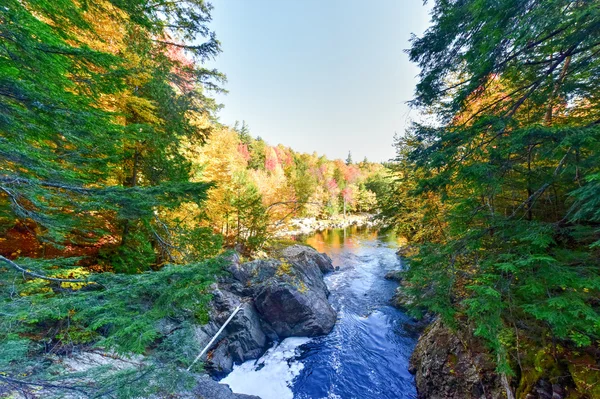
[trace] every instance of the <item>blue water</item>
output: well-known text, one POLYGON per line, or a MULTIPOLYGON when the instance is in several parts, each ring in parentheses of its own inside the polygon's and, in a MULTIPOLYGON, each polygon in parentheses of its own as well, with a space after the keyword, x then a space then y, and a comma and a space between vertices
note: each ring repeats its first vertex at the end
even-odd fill
POLYGON ((223 381, 229 384, 235 392, 259 395, 264 399, 319 399, 323 398, 342 399, 413 399, 417 397, 413 377, 408 371, 408 361, 416 343, 416 338, 404 330, 403 323, 410 321, 409 317, 388 304, 398 284, 384 279, 386 272, 403 268, 401 261, 396 255, 397 243, 394 236, 354 228, 343 230, 331 230, 316 234, 303 240, 308 244, 329 255, 339 270, 326 276, 325 280, 331 292, 329 299, 332 305, 338 312, 338 320, 330 335, 311 339, 305 338, 289 338, 271 348, 262 358, 236 367, 223 381))
POLYGON ((375 231, 347 231, 337 230, 319 233, 305 241, 330 256, 339 270, 327 276, 326 281, 331 292, 330 301, 338 313, 338 320, 334 329, 329 335, 315 339, 300 347, 301 353, 298 358, 305 367, 291 384, 295 399, 322 398, 364 399, 377 398, 417 398, 413 377, 408 371, 408 361, 416 343, 416 338, 405 332, 402 325, 411 319, 402 312, 390 306, 389 302, 398 284, 384 279, 385 272, 402 268, 401 260, 396 256, 397 245, 393 236, 378 235, 375 231))

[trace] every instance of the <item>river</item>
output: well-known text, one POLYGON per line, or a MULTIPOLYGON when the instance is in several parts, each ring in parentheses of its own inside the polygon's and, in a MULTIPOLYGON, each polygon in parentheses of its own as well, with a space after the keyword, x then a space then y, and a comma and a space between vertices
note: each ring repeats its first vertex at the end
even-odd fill
POLYGON ((416 337, 404 330, 403 324, 410 321, 409 317, 388 304, 398 283, 385 280, 386 271, 402 269, 402 261, 396 256, 397 242, 393 235, 365 229, 349 228, 344 230, 331 230, 317 233, 303 240, 321 252, 327 253, 339 269, 324 278, 331 292, 329 299, 332 305, 338 312, 338 319, 333 331, 329 335, 312 339, 299 337, 288 338, 268 350, 260 359, 249 361, 237 366, 222 382, 229 384, 234 392, 258 395, 263 399, 319 399, 323 398, 358 399, 400 399, 417 398, 413 377, 408 371, 408 361, 416 343, 416 337))

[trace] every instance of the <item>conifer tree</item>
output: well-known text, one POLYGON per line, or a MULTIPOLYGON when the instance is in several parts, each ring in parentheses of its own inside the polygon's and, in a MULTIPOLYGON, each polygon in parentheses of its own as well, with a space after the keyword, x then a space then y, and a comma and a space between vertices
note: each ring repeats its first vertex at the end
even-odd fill
POLYGON ((17 221, 33 222, 39 239, 60 246, 70 243, 94 242, 107 234, 113 235, 134 254, 142 247, 149 255, 144 259, 154 261, 151 246, 156 244, 157 226, 153 226, 158 208, 174 208, 185 201, 200 202, 204 197, 208 185, 189 182, 189 164, 179 152, 181 138, 202 140, 206 132, 194 126, 193 118, 214 110, 214 102, 202 93, 205 88, 217 88, 214 82, 223 78, 218 72, 202 68, 198 63, 219 53, 219 44, 206 25, 210 18, 210 6, 199 0, 155 2, 104 1, 80 4, 66 0, 51 6, 46 2, 34 0, 23 2, 9 0, 0 10, 3 31, 0 52, 0 155, 2 159, 0 208, 3 228, 10 228, 17 221), (104 18, 112 22, 113 32, 106 30, 95 21, 104 18), (184 41, 203 37, 207 40, 199 45, 186 45, 184 41), (184 51, 190 57, 174 57, 177 51, 184 51))
MULTIPOLYGON (((550 345, 574 348, 591 348, 600 337, 600 266, 598 252, 598 177, 600 161, 600 104, 597 91, 600 78, 600 4, 596 1, 502 1, 484 2, 469 0, 459 2, 435 1, 432 25, 421 38, 413 38, 409 56, 422 68, 413 105, 437 116, 433 124, 414 124, 401 155, 409 179, 401 178, 395 185, 396 193, 403 193, 402 206, 439 195, 444 210, 435 216, 438 233, 421 237, 418 255, 411 259, 409 281, 418 303, 442 315, 449 324, 467 324, 490 345, 498 360, 498 369, 506 376, 522 376, 512 381, 513 387, 523 390, 535 362, 519 353, 526 346, 532 352, 548 353, 550 345), (407 181, 415 187, 406 189, 407 181)), ((405 208, 397 208, 398 213, 406 215, 405 208)))

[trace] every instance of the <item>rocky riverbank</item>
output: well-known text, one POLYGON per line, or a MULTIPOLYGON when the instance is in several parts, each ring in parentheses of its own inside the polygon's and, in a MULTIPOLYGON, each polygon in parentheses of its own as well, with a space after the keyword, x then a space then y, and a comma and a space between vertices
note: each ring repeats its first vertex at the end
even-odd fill
POLYGON ((347 216, 339 215, 327 219, 307 218, 293 218, 287 223, 286 227, 279 230, 276 234, 277 237, 285 237, 307 235, 317 232, 329 229, 341 229, 353 226, 362 227, 374 227, 378 226, 378 221, 375 220, 375 216, 370 214, 348 214, 347 216))
MULTIPOLYGON (((422 320, 416 320, 412 323, 405 324, 405 329, 419 335, 419 340, 411 357, 409 371, 414 374, 419 399, 502 399, 506 398, 500 379, 495 372, 495 365, 485 348, 468 334, 450 329, 431 314, 426 314, 422 320)), ((404 278, 403 271, 394 271, 386 274, 387 279, 397 281, 399 285, 392 300, 393 305, 402 310, 406 310, 413 305, 415 299, 407 291, 409 284, 404 278)))
MULTIPOLYGON (((409 371, 414 374, 419 399, 508 399, 507 386, 512 398, 521 399, 536 399, 595 398, 595 392, 589 396, 585 393, 596 388, 594 382, 599 380, 590 373, 586 365, 591 357, 584 354, 571 354, 570 358, 577 358, 578 362, 567 362, 542 351, 533 354, 522 353, 520 374, 518 378, 503 383, 502 378, 496 371, 496 364, 488 348, 463 325, 451 328, 431 314, 426 314, 424 319, 403 325, 405 329, 420 334, 418 342, 412 354, 409 371)), ((385 278, 400 282, 392 302, 399 309, 405 310, 414 304, 415 299, 408 292, 409 283, 404 280, 402 271, 389 272, 385 278)))
POLYGON ((428 326, 421 336, 411 358, 410 371, 414 374, 419 398, 424 399, 467 399, 471 398, 486 399, 497 399, 506 398, 499 376, 495 372, 495 365, 486 350, 476 343, 467 334, 449 329, 440 320, 436 320, 428 326))
POLYGON ((207 325, 197 327, 197 338, 199 342, 208 342, 237 306, 241 304, 243 308, 235 317, 209 351, 204 360, 208 371, 216 375, 223 375, 232 371, 233 364, 260 357, 265 351, 270 343, 291 336, 315 336, 329 333, 335 324, 337 314, 328 302, 328 290, 323 280, 323 274, 334 270, 331 260, 327 255, 319 253, 311 247, 295 245, 283 249, 275 258, 256 260, 242 264, 237 256, 232 257, 229 267, 230 276, 222 279, 215 287, 211 308, 211 320, 207 325))
MULTIPOLYGON (((310 247, 299 245, 293 245, 280 250, 270 258, 243 262, 236 253, 228 258, 226 268, 230 272, 211 287, 212 293, 208 323, 194 326, 188 338, 202 348, 208 343, 237 307, 242 307, 201 359, 208 374, 186 373, 194 388, 170 392, 170 397, 180 399, 261 399, 256 396, 233 393, 227 385, 219 383, 212 378, 230 373, 234 364, 258 358, 270 347, 271 343, 292 336, 312 337, 329 333, 336 322, 337 314, 328 301, 329 292, 323 280, 324 274, 334 270, 331 259, 310 247)), ((126 373, 141 370, 154 360, 142 355, 128 356, 88 347, 79 349, 68 355, 56 356, 53 362, 65 372, 80 375, 87 374, 99 367, 126 373)), ((51 384, 40 384, 33 390, 20 390, 17 384, 13 390, 0 391, 0 397, 7 393, 12 399, 29 398, 56 397, 57 387, 51 384)), ((181 321, 165 318, 158 327, 164 337, 181 329, 181 321)), ((75 389, 69 388, 60 392, 64 398, 75 399, 86 397, 75 389)), ((190 352, 189 363, 196 354, 190 352)))

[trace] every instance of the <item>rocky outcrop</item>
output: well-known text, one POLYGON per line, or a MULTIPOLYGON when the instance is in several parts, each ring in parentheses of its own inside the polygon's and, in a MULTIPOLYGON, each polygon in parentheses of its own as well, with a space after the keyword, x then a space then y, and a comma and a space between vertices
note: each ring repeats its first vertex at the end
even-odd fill
POLYGON ((299 264, 303 264, 314 270, 314 265, 316 265, 322 273, 334 272, 334 267, 331 258, 326 254, 317 252, 314 248, 301 245, 293 245, 283 249, 281 253, 282 257, 292 262, 299 264))
POLYGON ((227 385, 218 383, 207 375, 204 375, 197 379, 197 384, 194 390, 193 389, 194 398, 201 399, 261 399, 257 396, 233 393, 227 385))
POLYGON ((224 278, 214 287, 211 305, 210 323, 197 327, 196 334, 197 341, 203 346, 207 343, 239 304, 243 306, 210 350, 204 360, 208 370, 215 374, 225 374, 231 371, 234 364, 259 357, 265 350, 270 341, 293 336, 315 336, 325 334, 331 331, 335 323, 337 316, 327 299, 329 292, 323 280, 323 274, 334 270, 331 259, 327 255, 319 253, 311 247, 293 245, 282 250, 272 259, 264 259, 241 263, 236 255, 231 257, 228 269, 231 277, 224 278))
POLYGON ((279 337, 302 336, 316 336, 330 333, 336 321, 336 314, 329 304, 323 291, 317 291, 310 289, 306 289, 304 285, 297 286, 293 283, 285 283, 281 284, 268 284, 261 289, 255 298, 257 309, 279 337))
POLYGON ((411 358, 410 365, 410 371, 415 374, 415 378, 419 399, 502 399, 506 397, 501 385, 500 377, 495 373, 495 365, 486 350, 478 345, 473 339, 459 332, 452 331, 440 321, 436 319, 421 336, 411 358))

